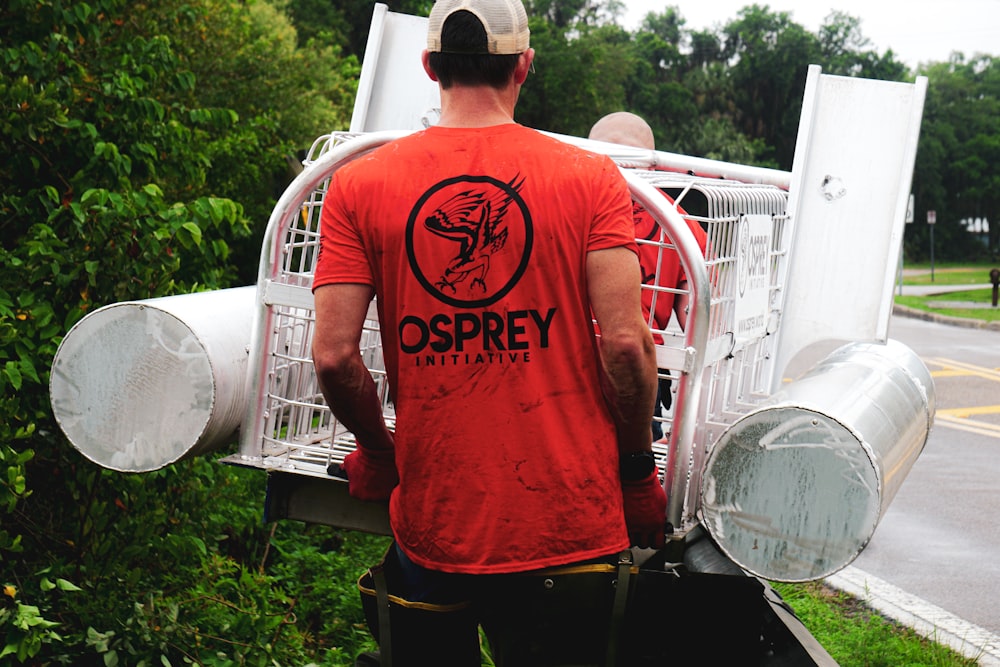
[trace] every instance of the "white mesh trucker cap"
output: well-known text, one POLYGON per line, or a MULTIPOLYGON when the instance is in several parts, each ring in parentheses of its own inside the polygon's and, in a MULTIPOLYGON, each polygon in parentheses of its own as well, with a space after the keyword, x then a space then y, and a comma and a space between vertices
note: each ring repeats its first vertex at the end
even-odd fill
POLYGON ((477 17, 487 33, 487 53, 494 55, 507 55, 520 54, 529 48, 529 32, 527 15, 521 0, 437 0, 429 14, 427 46, 429 52, 443 52, 441 38, 442 28, 447 18, 457 11, 463 10, 471 12, 477 17))

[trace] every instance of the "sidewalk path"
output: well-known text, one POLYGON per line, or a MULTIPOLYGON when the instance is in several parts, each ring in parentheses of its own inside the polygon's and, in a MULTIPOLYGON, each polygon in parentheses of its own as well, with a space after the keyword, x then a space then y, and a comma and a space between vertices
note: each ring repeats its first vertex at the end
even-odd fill
MULTIPOLYGON (((902 285, 902 295, 907 296, 928 296, 932 295, 992 288, 992 283, 982 283, 984 284, 953 285, 955 284, 902 285)), ((894 290, 894 294, 898 295, 900 292, 900 287, 897 283, 894 290)))

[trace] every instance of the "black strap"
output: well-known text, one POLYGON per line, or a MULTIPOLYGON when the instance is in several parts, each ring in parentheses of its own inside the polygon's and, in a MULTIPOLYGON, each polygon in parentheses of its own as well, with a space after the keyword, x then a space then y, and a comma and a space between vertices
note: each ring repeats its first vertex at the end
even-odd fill
POLYGON ((375 589, 379 628, 379 639, 380 667, 392 667, 392 647, 390 617, 390 610, 386 580, 383 567, 379 565, 370 569, 375 589))
POLYGON ((614 602, 613 602, 607 654, 605 667, 615 667, 618 663, 619 645, 623 628, 629 590, 629 582, 633 560, 631 549, 620 553, 617 565, 614 602))

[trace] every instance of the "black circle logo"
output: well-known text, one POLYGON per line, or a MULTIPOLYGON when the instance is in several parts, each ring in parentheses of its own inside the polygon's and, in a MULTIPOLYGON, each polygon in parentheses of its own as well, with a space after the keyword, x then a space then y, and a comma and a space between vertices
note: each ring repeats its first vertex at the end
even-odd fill
POLYGON ((486 176, 460 176, 437 183, 421 197, 412 210, 407 222, 406 245, 410 268, 423 287, 438 300, 456 307, 472 308, 489 306, 503 297, 517 284, 527 267, 533 243, 533 229, 530 214, 519 192, 525 179, 516 177, 508 183, 486 176))

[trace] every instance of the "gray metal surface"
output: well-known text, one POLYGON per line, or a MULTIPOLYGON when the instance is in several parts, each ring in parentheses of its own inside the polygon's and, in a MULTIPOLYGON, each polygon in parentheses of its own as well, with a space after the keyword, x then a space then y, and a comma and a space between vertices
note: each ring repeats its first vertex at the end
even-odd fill
POLYGON ((772 390, 778 390, 784 369, 809 345, 830 340, 885 342, 892 304, 892 289, 897 267, 928 79, 918 76, 912 84, 822 74, 814 64, 809 69, 798 132, 789 195, 789 211, 794 227, 782 307, 783 321, 776 332, 778 340, 772 390))
POLYGON ((265 509, 265 521, 288 519, 329 525, 387 536, 392 534, 389 522, 388 503, 364 502, 351 497, 348 492, 348 485, 340 478, 321 478, 274 470, 268 473, 265 509))

